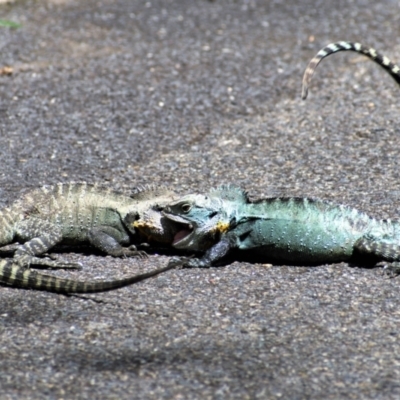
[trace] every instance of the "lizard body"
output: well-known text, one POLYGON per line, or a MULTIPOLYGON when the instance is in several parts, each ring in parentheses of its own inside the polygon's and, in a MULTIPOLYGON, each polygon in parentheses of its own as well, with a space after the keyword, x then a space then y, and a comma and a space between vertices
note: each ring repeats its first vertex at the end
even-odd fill
POLYGON ((206 251, 202 257, 185 260, 184 266, 193 267, 209 267, 226 255, 233 249, 246 250, 263 259, 300 264, 328 263, 351 260, 358 255, 363 255, 374 259, 392 262, 392 267, 397 267, 396 261, 400 261, 400 224, 394 221, 373 219, 366 214, 352 208, 317 199, 305 198, 268 198, 256 201, 250 201, 245 191, 230 185, 213 189, 207 195, 191 194, 183 197, 164 208, 163 215, 181 225, 182 229, 177 232, 173 244, 174 248, 197 251, 206 251))
POLYGON ((77 244, 87 242, 104 252, 115 257, 140 256, 145 254, 137 250, 132 243, 139 243, 144 238, 150 241, 170 244, 174 236, 174 229, 171 223, 166 224, 165 219, 161 214, 162 206, 173 200, 175 195, 169 189, 152 187, 143 188, 128 196, 95 184, 79 183, 70 183, 44 187, 29 192, 7 207, 0 210, 0 247, 16 242, 23 243, 16 246, 13 261, 17 266, 28 267, 32 264, 55 268, 77 266, 64 263, 52 259, 39 257, 59 243, 77 244))
POLYGON ((322 59, 334 53, 341 51, 353 51, 367 56, 387 71, 400 86, 400 67, 395 64, 388 58, 377 52, 374 48, 368 47, 356 42, 350 42, 342 41, 329 44, 318 52, 309 63, 303 76, 302 87, 302 100, 307 98, 309 84, 316 68, 322 59))

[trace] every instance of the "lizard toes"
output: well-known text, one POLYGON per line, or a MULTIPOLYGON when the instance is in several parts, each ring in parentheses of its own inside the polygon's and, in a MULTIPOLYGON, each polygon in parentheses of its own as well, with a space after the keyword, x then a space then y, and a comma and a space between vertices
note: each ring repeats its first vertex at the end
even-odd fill
POLYGON ((140 253, 138 255, 138 257, 142 259, 146 259, 149 258, 148 254, 144 251, 139 251, 136 253, 140 253))
POLYGON ((127 254, 129 256, 133 257, 137 257, 141 259, 145 259, 149 257, 147 253, 144 251, 140 251, 141 250, 137 251, 133 251, 127 254))
POLYGON ((59 262, 58 262, 53 263, 55 264, 47 263, 49 264, 42 264, 45 266, 55 269, 68 269, 81 270, 83 269, 83 265, 80 263, 59 262))

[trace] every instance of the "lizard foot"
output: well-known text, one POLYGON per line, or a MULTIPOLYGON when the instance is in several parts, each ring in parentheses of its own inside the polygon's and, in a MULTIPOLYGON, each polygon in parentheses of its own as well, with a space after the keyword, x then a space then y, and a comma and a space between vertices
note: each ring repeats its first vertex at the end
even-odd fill
POLYGON ((144 251, 138 250, 134 250, 136 251, 131 251, 128 255, 127 253, 127 257, 137 257, 141 259, 145 259, 149 257, 147 253, 144 251))
POLYGON ((148 254, 144 251, 140 250, 137 250, 136 246, 132 245, 124 249, 123 246, 119 249, 109 253, 111 255, 115 257, 126 257, 124 258, 131 257, 138 257, 142 259, 148 258, 148 254))
POLYGON ((185 264, 189 258, 185 257, 181 257, 173 256, 175 257, 171 257, 168 263, 168 267, 174 268, 181 267, 185 266, 185 264))
POLYGON ((18 257, 14 257, 15 262, 20 266, 29 268, 31 266, 46 267, 52 269, 71 269, 82 270, 82 264, 78 263, 73 263, 65 262, 47 258, 42 258, 26 255, 18 257))
POLYGON ((19 243, 13 243, 0 247, 0 252, 3 253, 14 253, 19 247, 20 249, 21 244, 19 243))
POLYGON ((400 262, 394 262, 386 263, 388 262, 383 262, 381 263, 376 264, 378 265, 382 265, 383 267, 382 271, 382 275, 384 275, 388 277, 390 279, 397 277, 399 274, 400 276, 400 262))

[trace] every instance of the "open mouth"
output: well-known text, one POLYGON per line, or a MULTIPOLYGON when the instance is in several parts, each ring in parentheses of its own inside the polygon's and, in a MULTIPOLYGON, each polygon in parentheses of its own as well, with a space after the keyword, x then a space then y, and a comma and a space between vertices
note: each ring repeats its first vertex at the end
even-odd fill
POLYGON ((189 223, 183 218, 163 212, 162 214, 167 218, 170 220, 174 221, 179 227, 179 229, 175 235, 173 239, 172 245, 176 245, 180 243, 185 241, 185 239, 188 239, 192 233, 193 233, 194 229, 193 225, 189 223))
POLYGON ((193 228, 192 230, 186 229, 182 229, 176 233, 173 240, 172 245, 176 245, 177 244, 189 236, 193 231, 193 228))

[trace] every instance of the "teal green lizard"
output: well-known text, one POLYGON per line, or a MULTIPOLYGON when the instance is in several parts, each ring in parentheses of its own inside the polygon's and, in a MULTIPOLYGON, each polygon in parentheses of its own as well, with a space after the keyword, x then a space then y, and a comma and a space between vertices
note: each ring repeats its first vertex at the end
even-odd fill
MULTIPOLYGON (((386 261, 391 263, 391 270, 395 272, 400 271, 400 223, 389 220, 378 220, 350 207, 312 198, 268 198, 250 202, 246 192, 235 186, 227 185, 212 190, 207 194, 189 194, 171 203, 164 208, 163 216, 181 226, 174 238, 173 244, 174 248, 195 251, 206 251, 202 257, 187 259, 182 264, 187 267, 210 267, 235 249, 246 250, 264 260, 301 264, 312 264, 348 261, 361 256, 377 261, 386 261)), ((179 259, 174 257, 170 262, 174 263, 179 259)))
POLYGON ((79 267, 79 265, 72 265, 40 256, 46 253, 55 246, 61 243, 73 245, 87 243, 107 254, 117 257, 143 256, 145 253, 136 249, 135 244, 139 244, 143 241, 170 244, 175 233, 173 224, 166 225, 160 211, 162 207, 174 199, 175 194, 167 188, 149 186, 139 189, 129 196, 99 185, 82 182, 78 183, 73 182, 51 186, 44 186, 27 193, 9 206, 0 210, 0 246, 15 248, 14 262, 21 266, 39 265, 55 268, 79 267))

